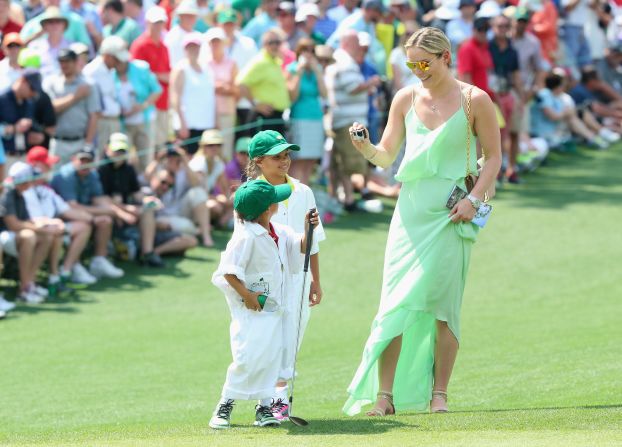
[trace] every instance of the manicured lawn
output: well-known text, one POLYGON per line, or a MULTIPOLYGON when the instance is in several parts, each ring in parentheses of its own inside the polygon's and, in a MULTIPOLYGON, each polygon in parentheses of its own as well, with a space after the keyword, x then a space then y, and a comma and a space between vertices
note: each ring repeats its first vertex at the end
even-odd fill
MULTIPOLYGON (((451 415, 409 414, 379 420, 341 415, 346 388, 356 368, 379 299, 383 255, 391 209, 379 215, 356 215, 342 219, 328 229, 328 240, 322 245, 321 260, 325 301, 315 309, 298 363, 297 412, 312 422, 306 430, 286 424, 277 429, 255 429, 253 403, 239 402, 233 414, 234 430, 215 432, 206 427, 230 361, 228 341, 229 314, 222 298, 210 282, 220 250, 194 249, 186 259, 174 261, 164 273, 126 265, 127 279, 101 282, 96 288, 82 291, 77 300, 19 308, 0 324, 0 445, 111 446, 277 446, 431 445, 482 446, 585 446, 622 445, 622 361, 621 356, 622 254, 622 147, 606 152, 580 152, 575 155, 555 155, 523 185, 504 188, 495 201, 494 215, 475 246, 463 308, 461 349, 450 389, 451 415)), ((228 234, 217 233, 218 245, 224 247, 228 234)))

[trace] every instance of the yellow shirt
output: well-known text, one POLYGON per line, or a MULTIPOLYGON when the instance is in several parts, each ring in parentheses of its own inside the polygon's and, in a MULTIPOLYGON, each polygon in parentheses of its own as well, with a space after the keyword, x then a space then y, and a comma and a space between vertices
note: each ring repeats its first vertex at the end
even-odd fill
POLYGON ((273 57, 263 48, 237 76, 236 82, 248 87, 256 103, 263 103, 271 105, 277 111, 283 111, 290 107, 290 99, 286 84, 286 80, 281 69, 281 60, 273 57))

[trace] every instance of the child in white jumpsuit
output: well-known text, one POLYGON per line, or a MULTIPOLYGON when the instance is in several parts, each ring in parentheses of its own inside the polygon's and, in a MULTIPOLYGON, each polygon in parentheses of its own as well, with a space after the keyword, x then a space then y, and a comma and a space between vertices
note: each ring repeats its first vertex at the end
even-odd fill
MULTIPOLYGON (((233 361, 228 369, 222 395, 209 424, 213 428, 228 428, 235 399, 259 399, 256 409, 255 426, 279 425, 280 421, 272 415, 272 398, 275 383, 279 376, 283 349, 283 316, 292 283, 292 274, 301 270, 303 262, 301 255, 307 242, 304 234, 296 234, 288 227, 270 223, 270 219, 278 209, 277 203, 288 198, 292 192, 289 185, 274 186, 262 180, 253 180, 242 184, 235 194, 234 207, 241 221, 222 255, 220 264, 212 279, 213 283, 224 292, 231 312, 230 336, 233 361), (267 297, 264 311, 259 300, 260 294, 267 297)), ((317 214, 310 217, 314 226, 318 221, 317 214)))
MULTIPOLYGON (((272 221, 285 225, 299 233, 304 231, 305 217, 309 210, 317 206, 312 190, 306 185, 287 175, 291 163, 289 151, 300 151, 299 145, 287 144, 285 139, 279 132, 268 130, 257 133, 249 143, 249 158, 251 162, 247 171, 248 178, 257 178, 265 180, 274 185, 289 184, 292 189, 292 194, 288 199, 278 204, 278 212, 273 216, 272 221), (280 148, 278 152, 274 150, 275 144, 280 148)), ((307 278, 303 294, 303 273, 294 273, 293 286, 288 292, 287 304, 283 317, 283 340, 284 346, 281 370, 274 394, 273 415, 280 420, 287 420, 289 413, 287 382, 292 378, 296 350, 300 348, 305 330, 310 317, 310 307, 320 303, 322 296, 319 267, 319 243, 326 238, 320 222, 314 232, 310 265, 312 278, 307 278), (301 297, 309 298, 304 300, 301 307, 301 297), (297 327, 300 320, 300 329, 297 327)))

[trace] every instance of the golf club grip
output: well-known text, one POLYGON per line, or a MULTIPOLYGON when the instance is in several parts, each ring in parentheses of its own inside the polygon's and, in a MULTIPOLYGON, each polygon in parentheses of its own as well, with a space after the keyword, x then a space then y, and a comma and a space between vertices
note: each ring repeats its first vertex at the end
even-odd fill
MULTIPOLYGON (((312 243, 313 236, 314 226, 309 222, 306 238, 305 256, 304 263, 304 272, 308 272, 309 263, 310 259, 310 254, 312 243)), ((308 211, 312 214, 316 212, 316 208, 313 208, 308 211)))

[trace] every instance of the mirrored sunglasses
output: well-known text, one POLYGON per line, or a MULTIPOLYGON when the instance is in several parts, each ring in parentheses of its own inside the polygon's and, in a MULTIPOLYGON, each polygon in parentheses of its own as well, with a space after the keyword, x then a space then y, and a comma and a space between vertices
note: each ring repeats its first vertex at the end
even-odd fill
POLYGON ((406 64, 409 69, 412 70, 418 69, 420 71, 425 72, 429 71, 432 62, 440 57, 440 55, 437 55, 432 61, 428 61, 424 60, 412 62, 413 61, 406 61, 406 64))

